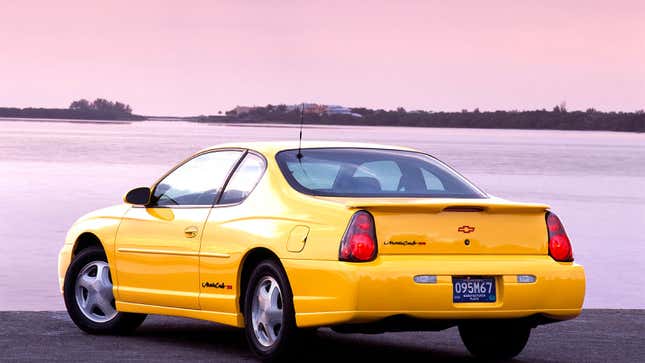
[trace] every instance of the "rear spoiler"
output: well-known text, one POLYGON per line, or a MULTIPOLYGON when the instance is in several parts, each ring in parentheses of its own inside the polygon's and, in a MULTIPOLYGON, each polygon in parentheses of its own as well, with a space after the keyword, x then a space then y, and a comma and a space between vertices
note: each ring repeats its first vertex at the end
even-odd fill
POLYGON ((550 208, 548 205, 544 204, 512 202, 497 198, 487 199, 447 199, 415 198, 398 198, 394 199, 374 198, 357 198, 353 199, 346 199, 344 202, 345 207, 349 209, 363 209, 395 212, 400 211, 414 211, 424 213, 455 212, 477 212, 500 213, 534 213, 543 212, 550 208))

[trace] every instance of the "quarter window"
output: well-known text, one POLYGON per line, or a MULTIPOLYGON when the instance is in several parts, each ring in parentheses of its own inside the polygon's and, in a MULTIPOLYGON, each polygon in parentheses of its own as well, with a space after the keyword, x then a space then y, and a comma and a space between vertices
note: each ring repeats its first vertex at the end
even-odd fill
POLYGON ((219 204, 232 204, 241 202, 249 195, 263 174, 265 169, 265 163, 262 158, 254 154, 249 153, 237 169, 227 185, 219 204))
POLYGON ((200 155, 188 161, 176 169, 163 179, 156 187, 152 199, 154 205, 161 206, 194 205, 209 205, 213 204, 233 166, 237 163, 242 153, 241 151, 218 151, 200 155))

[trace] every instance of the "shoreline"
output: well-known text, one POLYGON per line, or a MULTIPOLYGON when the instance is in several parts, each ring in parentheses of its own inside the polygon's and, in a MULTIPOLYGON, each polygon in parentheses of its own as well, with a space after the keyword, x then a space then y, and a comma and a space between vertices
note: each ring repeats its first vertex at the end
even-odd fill
MULTIPOLYGON (((125 125, 136 124, 145 122, 166 123, 187 123, 211 126, 237 127, 250 128, 256 127, 269 128, 282 128, 291 129, 300 127, 300 123, 288 123, 268 121, 266 122, 223 122, 219 121, 215 122, 186 119, 159 120, 154 118, 150 119, 136 120, 111 120, 77 119, 37 118, 26 118, 0 117, 0 122, 57 123, 61 124, 65 123, 80 124, 98 124, 105 125, 116 124, 125 125)), ((305 122, 302 126, 306 129, 331 129, 340 127, 357 129, 366 127, 377 128, 400 128, 423 129, 452 129, 457 130, 461 129, 472 130, 497 130, 520 131, 550 131, 573 132, 604 132, 634 134, 645 134, 645 132, 635 131, 610 130, 588 129, 566 129, 544 128, 502 128, 465 127, 455 126, 451 127, 437 126, 397 125, 376 125, 368 124, 364 125, 346 124, 309 123, 305 122)))
POLYGON ((52 118, 24 118, 4 117, 0 117, 0 122, 29 122, 52 123, 66 123, 89 124, 130 124, 134 122, 139 122, 141 121, 123 120, 107 120, 85 119, 74 119, 52 118))

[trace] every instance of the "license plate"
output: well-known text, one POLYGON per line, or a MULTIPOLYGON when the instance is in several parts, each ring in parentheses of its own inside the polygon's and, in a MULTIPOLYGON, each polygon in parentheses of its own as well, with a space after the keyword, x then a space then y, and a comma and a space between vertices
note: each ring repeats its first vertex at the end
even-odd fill
POLYGON ((491 277, 453 277, 453 302, 457 303, 472 302, 496 302, 496 293, 495 278, 491 277))

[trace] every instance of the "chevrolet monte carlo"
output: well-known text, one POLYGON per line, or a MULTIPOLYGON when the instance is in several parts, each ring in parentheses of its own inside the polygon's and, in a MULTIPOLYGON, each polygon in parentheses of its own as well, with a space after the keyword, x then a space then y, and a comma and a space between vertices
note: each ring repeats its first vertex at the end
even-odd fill
POLYGON ((270 142, 219 145, 200 151, 169 171, 150 187, 133 188, 125 197, 125 203, 86 214, 71 227, 59 256, 59 282, 69 316, 81 330, 96 334, 127 333, 137 328, 149 313, 202 319, 243 328, 250 348, 262 360, 277 360, 300 347, 302 332, 327 326, 339 332, 434 331, 457 326, 466 349, 479 358, 509 359, 519 354, 527 343, 532 328, 543 324, 571 319, 580 314, 585 294, 585 269, 573 261, 572 246, 560 220, 547 205, 510 202, 486 194, 442 162, 422 152, 406 148, 366 144, 326 142, 307 143, 270 142))

